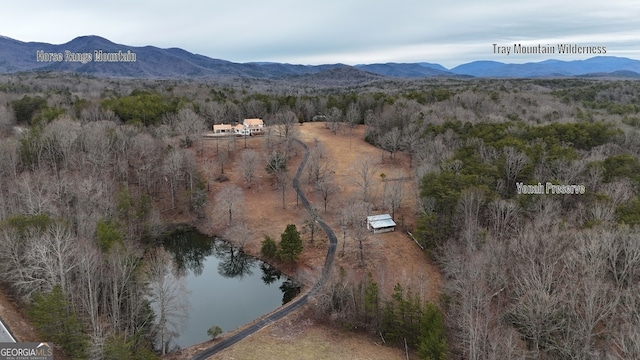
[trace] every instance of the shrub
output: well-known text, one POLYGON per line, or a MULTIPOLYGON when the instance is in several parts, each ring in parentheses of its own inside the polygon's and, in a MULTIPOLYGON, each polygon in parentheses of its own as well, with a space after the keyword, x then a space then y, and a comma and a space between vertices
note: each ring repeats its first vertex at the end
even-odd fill
POLYGON ((264 257, 271 259, 275 258, 278 252, 277 244, 276 243, 274 239, 266 235, 265 235, 264 239, 262 242, 261 252, 264 257))
POLYGON ((216 326, 213 326, 207 330, 207 334, 214 340, 220 335, 224 332, 223 331, 220 326, 214 325, 216 326))

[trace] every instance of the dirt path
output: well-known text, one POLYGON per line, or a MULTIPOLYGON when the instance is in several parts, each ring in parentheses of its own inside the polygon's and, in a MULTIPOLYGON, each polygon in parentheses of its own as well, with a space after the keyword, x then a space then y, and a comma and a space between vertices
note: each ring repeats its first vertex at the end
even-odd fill
POLYGON ((0 291, 0 317, 11 334, 17 342, 33 342, 38 341, 35 329, 31 326, 23 312, 18 309, 9 299, 3 291, 0 291))

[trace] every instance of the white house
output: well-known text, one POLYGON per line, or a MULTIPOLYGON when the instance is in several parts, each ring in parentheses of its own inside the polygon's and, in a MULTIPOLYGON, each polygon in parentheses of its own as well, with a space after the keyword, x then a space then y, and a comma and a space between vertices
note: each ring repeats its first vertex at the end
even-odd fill
POLYGON ((248 130, 248 134, 251 135, 258 134, 263 132, 264 124, 263 120, 258 118, 253 118, 251 119, 244 119, 243 123, 242 125, 245 130, 248 130))
MULTIPOLYGON (((259 119, 244 119, 243 123, 239 123, 234 126, 227 124, 213 124, 213 136, 226 136, 230 135, 247 136, 262 134, 264 127, 263 119, 259 119)), ((207 136, 212 136, 210 135, 204 135, 207 136)))
POLYGON ((242 124, 238 124, 234 127, 234 131, 236 135, 244 136, 248 136, 251 135, 249 128, 246 127, 242 124))
POLYGON ((373 215, 367 217, 367 229, 373 231, 373 233, 381 233, 395 231, 396 224, 393 220, 389 214, 382 214, 380 215, 373 215))

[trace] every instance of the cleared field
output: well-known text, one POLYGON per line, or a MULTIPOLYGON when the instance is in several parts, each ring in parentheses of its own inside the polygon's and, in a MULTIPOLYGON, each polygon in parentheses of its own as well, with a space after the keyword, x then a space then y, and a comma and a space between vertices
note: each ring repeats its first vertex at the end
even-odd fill
MULTIPOLYGON (((365 142, 363 126, 334 134, 321 123, 306 123, 299 127, 299 138, 310 146, 320 144, 325 150, 338 190, 330 199, 327 210, 323 211, 323 200, 307 182, 306 171, 301 177, 300 184, 307 197, 327 224, 333 228, 339 240, 334 268, 344 267, 351 281, 358 281, 371 272, 383 291, 383 296, 391 294, 394 285, 399 282, 432 301, 437 301, 442 278, 436 266, 401 229, 402 225, 415 225, 414 199, 415 190, 408 158, 398 153, 392 161, 388 154, 365 142), (359 247, 348 231, 343 235, 339 219, 341 209, 358 196, 357 186, 353 184, 353 166, 366 155, 379 159, 372 189, 374 202, 379 203, 383 193, 382 172, 389 178, 403 179, 405 197, 395 219, 403 219, 395 232, 372 235, 365 241, 365 266, 359 266, 359 247)), ((318 323, 313 314, 313 299, 303 309, 269 326, 210 358, 217 359, 407 359, 403 350, 382 345, 382 339, 367 334, 340 329, 328 324, 318 323)), ((229 181, 221 183, 214 180, 219 174, 216 165, 216 154, 229 144, 207 139, 203 157, 199 160, 211 186, 210 204, 215 204, 215 195, 219 189, 232 183, 243 189, 245 205, 241 215, 244 221, 250 227, 251 235, 243 244, 248 253, 259 255, 261 242, 266 234, 277 240, 287 224, 293 223, 302 230, 306 212, 290 186, 285 193, 285 204, 283 208, 281 191, 274 189, 271 178, 260 165, 256 170, 257 178, 252 188, 245 188, 240 167, 240 155, 245 146, 265 156, 265 137, 252 137, 248 139, 237 139, 234 144, 235 150, 225 171, 229 181)), ((305 240, 305 248, 295 267, 280 269, 300 280, 307 286, 312 286, 319 276, 326 253, 327 239, 323 232, 318 231, 313 245, 305 240)), ((227 225, 217 221, 212 207, 209 221, 200 224, 201 231, 212 234, 224 234, 227 225)), ((208 343, 195 346, 170 355, 164 359, 188 359, 197 352, 212 345, 208 343)), ((288 166, 291 179, 304 153, 300 147, 288 166)), ((308 233, 302 237, 308 239, 308 233)))

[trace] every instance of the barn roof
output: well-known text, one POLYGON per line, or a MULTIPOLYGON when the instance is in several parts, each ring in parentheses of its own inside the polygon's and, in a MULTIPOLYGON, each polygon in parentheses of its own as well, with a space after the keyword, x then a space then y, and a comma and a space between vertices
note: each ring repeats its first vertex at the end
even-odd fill
POLYGON ((381 220, 370 222, 372 228, 373 227, 375 229, 381 228, 392 227, 396 226, 396 223, 391 219, 383 219, 385 220, 381 220))
POLYGON ((396 223, 394 222, 389 214, 382 214, 380 215, 375 215, 369 216, 368 215, 367 220, 371 227, 375 229, 396 226, 396 223))
POLYGON ((391 216, 388 214, 382 214, 378 215, 372 215, 367 217, 367 221, 371 222, 376 221, 388 219, 391 219, 391 216))

